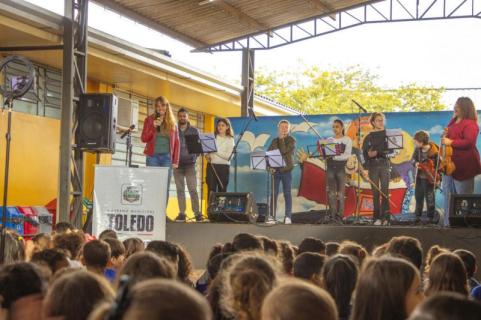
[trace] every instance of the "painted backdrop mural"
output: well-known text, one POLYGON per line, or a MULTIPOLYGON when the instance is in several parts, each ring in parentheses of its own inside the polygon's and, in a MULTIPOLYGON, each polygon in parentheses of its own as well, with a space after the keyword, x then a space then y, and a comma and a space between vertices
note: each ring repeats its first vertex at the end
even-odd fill
MULTIPOLYGON (((369 116, 365 115, 359 118, 357 114, 344 114, 339 116, 331 115, 312 115, 307 117, 309 125, 299 116, 277 117, 259 117, 257 122, 252 121, 239 144, 237 151, 237 160, 232 162, 229 191, 248 192, 254 192, 257 202, 267 203, 270 185, 269 176, 265 170, 254 170, 250 164, 250 155, 252 151, 266 150, 272 140, 277 134, 277 124, 280 119, 288 119, 291 123, 291 134, 296 140, 296 163, 293 173, 292 191, 293 197, 293 213, 314 210, 321 210, 326 208, 325 164, 323 159, 317 156, 317 142, 319 138, 310 126, 316 130, 323 139, 332 136, 331 126, 334 119, 339 118, 344 122, 347 134, 353 141, 353 153, 360 148, 357 135, 359 125, 361 129, 361 146, 364 138, 372 129, 369 123, 369 116), (237 179, 234 177, 237 170, 237 179)), ((414 184, 415 170, 410 161, 414 150, 413 136, 417 130, 426 130, 436 144, 440 143, 441 135, 445 126, 452 116, 452 111, 444 112, 386 113, 386 129, 401 129, 403 138, 403 148, 396 151, 391 160, 391 173, 390 186, 391 212, 401 218, 408 218, 414 211, 414 184)), ((372 196, 369 183, 363 179, 359 177, 356 170, 351 170, 346 187, 346 203, 344 215, 348 216, 354 213, 356 209, 356 194, 359 186, 361 203, 360 210, 361 215, 370 216, 372 212, 372 196)), ((242 130, 248 122, 248 118, 231 118, 237 141, 242 130)), ((284 211, 284 200, 281 192, 279 196, 278 207, 278 217, 282 216, 284 211)), ((436 208, 442 208, 443 198, 442 193, 439 189, 436 194, 436 208)), ((481 192, 481 181, 479 176, 476 181, 476 192, 481 192)), ((348 162, 347 167, 351 168, 356 164, 348 162)), ((478 150, 481 146, 478 139, 478 150)))

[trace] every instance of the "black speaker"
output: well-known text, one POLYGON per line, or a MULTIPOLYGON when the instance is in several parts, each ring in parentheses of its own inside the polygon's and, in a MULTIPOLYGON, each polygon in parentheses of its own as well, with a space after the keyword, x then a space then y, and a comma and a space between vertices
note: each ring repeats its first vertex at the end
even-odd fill
POLYGON ((243 222, 249 222, 253 223, 265 221, 265 215, 259 214, 258 208, 253 193, 249 193, 211 192, 209 198, 208 215, 210 222, 232 222, 236 223, 243 222))
POLYGON ((118 99, 114 94, 94 94, 81 94, 80 101, 77 112, 78 118, 78 124, 75 136, 76 145, 83 150, 107 153, 115 153, 115 147, 116 131, 117 121, 118 99))
POLYGON ((451 194, 450 198, 449 207, 449 220, 450 226, 461 227, 481 227, 481 194, 451 194))

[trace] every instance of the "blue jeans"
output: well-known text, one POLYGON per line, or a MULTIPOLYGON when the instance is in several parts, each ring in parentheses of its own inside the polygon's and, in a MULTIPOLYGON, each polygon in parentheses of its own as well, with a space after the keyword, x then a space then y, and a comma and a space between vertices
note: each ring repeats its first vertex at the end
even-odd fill
POLYGON ((169 196, 169 191, 172 173, 172 167, 171 158, 170 154, 154 154, 151 156, 146 156, 146 166, 151 167, 169 167, 168 176, 167 190, 166 199, 166 207, 167 207, 169 196))
POLYGON ((277 208, 277 200, 279 192, 279 186, 282 181, 282 185, 285 202, 285 217, 291 218, 292 208, 292 199, 291 190, 292 178, 291 171, 283 172, 284 173, 278 172, 274 173, 274 207, 277 208))
POLYGON ((451 194, 470 194, 474 193, 474 177, 466 180, 461 181, 455 180, 452 176, 448 176, 444 175, 442 183, 442 187, 444 198, 443 209, 444 207, 444 226, 447 227, 449 226, 449 202, 451 194))

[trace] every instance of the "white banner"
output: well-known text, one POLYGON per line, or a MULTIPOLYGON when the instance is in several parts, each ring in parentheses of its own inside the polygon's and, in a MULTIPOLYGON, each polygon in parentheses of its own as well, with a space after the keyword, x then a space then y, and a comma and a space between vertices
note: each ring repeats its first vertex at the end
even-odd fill
POLYGON ((121 240, 131 237, 137 237, 143 240, 165 240, 166 216, 165 208, 167 192, 168 168, 156 167, 134 168, 115 166, 95 166, 94 200, 93 223, 93 235, 98 236, 103 230, 110 229, 115 230, 121 240))

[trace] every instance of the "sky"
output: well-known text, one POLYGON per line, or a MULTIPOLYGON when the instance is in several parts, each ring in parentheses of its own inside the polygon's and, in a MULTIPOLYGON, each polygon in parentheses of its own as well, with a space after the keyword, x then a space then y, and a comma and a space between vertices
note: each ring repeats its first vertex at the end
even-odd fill
MULTIPOLYGON (((333 33, 279 48, 255 52, 255 69, 276 70, 292 70, 304 65, 316 65, 328 70, 343 69, 353 66, 358 66, 379 76, 378 85, 387 89, 414 82, 424 86, 452 88, 481 87, 481 43, 478 38, 481 33, 481 19, 458 19, 450 20, 390 23, 365 25, 333 33)), ((216 75, 223 80, 239 83, 241 76, 241 54, 237 52, 213 53, 191 53, 192 48, 180 42, 119 15, 91 2, 89 9, 89 26, 144 47, 168 50, 174 59, 206 72, 216 75)), ((481 90, 446 91, 442 101, 451 108, 458 96, 470 96, 481 110, 481 90)), ((63 0, 26 0, 35 4, 63 15, 63 0)))

